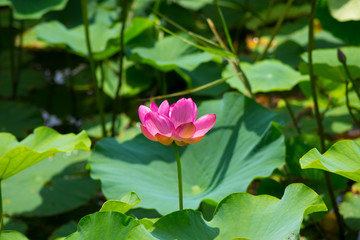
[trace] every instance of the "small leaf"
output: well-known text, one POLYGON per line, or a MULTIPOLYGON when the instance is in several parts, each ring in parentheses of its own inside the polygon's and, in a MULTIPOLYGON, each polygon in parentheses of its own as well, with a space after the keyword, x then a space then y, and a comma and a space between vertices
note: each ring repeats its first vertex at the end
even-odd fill
POLYGON ((96 212, 98 213, 88 215, 82 218, 79 223, 77 231, 66 238, 66 240, 97 240, 101 239, 106 240, 123 240, 128 239, 128 236, 133 229, 140 224, 133 218, 118 212, 96 212))
POLYGON ((110 212, 108 211, 117 212, 124 213, 124 214, 137 204, 141 202, 140 198, 138 196, 135 192, 131 192, 127 194, 119 200, 109 200, 105 202, 102 206, 100 210, 100 212, 110 212))
POLYGON ((305 169, 309 168, 313 168, 320 169, 340 175, 348 178, 355 181, 360 182, 360 147, 358 141, 348 140, 344 140, 338 142, 331 146, 329 150, 322 154, 315 148, 306 153, 300 160, 301 168, 305 169))

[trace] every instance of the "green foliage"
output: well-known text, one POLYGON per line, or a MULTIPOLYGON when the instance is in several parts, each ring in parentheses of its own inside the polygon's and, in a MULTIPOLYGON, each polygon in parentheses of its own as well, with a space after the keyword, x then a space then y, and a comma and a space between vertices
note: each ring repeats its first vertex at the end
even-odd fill
MULTIPOLYGON (((241 63, 241 67, 245 73, 248 77, 251 84, 253 94, 254 93, 260 92, 279 91, 283 91, 290 90, 296 85, 300 82, 308 80, 308 76, 301 75, 300 73, 288 66, 276 60, 265 60, 254 64, 245 63, 241 63)), ((227 81, 230 86, 242 92, 246 91, 242 83, 238 77, 234 76, 227 81)), ((223 77, 228 77, 234 74, 234 72, 229 64, 223 73, 223 77)))
POLYGON ((102 239, 133 239, 145 240, 158 239, 164 240, 169 239, 247 239, 261 240, 265 238, 270 240, 281 239, 297 239, 299 234, 299 229, 303 216, 316 212, 323 211, 327 209, 321 199, 314 191, 302 184, 294 184, 287 187, 281 200, 270 196, 255 196, 245 193, 235 193, 228 196, 221 201, 217 206, 214 218, 210 222, 206 222, 202 217, 200 213, 192 210, 185 210, 174 212, 164 216, 154 223, 150 230, 146 230, 142 224, 138 221, 121 213, 117 212, 116 207, 114 212, 100 212, 89 215, 83 218, 78 225, 78 231, 65 239, 96 239, 92 237, 103 232, 102 239))
MULTIPOLYGON (((313 52, 314 73, 319 76, 336 81, 340 81, 344 82, 347 81, 348 77, 342 64, 337 57, 337 49, 331 48, 333 49, 320 49, 313 52)), ((359 64, 360 58, 360 47, 342 47, 341 50, 346 56, 346 62, 350 73, 353 78, 360 78, 360 68, 359 64)), ((308 57, 307 52, 301 55, 303 61, 308 62, 308 57)), ((300 67, 303 73, 308 73, 307 67, 300 67)))
POLYGON ((0 239, 137 239, 262 239, 271 240, 288 239, 343 239, 339 219, 344 218, 347 239, 355 239, 359 230, 359 184, 348 180, 359 181, 360 93, 359 3, 355 0, 318 0, 313 7, 311 1, 225 0, 172 1, 150 0, 135 1, 95 0, 74 1, 60 0, 0 0, 0 178, 1 182, 0 215, 4 217, 0 239), (216 114, 216 124, 199 143, 180 147, 185 211, 178 211, 179 197, 175 156, 172 148, 146 139, 139 128, 139 106, 167 99, 171 105, 181 97, 192 98, 198 107, 198 116, 211 113, 216 114), (84 23, 89 22, 89 40, 85 36, 84 23), (312 69, 307 61, 312 48, 312 69), (92 54, 88 53, 87 40, 91 42, 92 54), (338 47, 345 55, 338 60, 338 47), (89 65, 90 55, 96 58, 89 65), (94 143, 92 151, 89 136, 94 143), (252 98, 243 97, 239 92, 252 98))
POLYGON ((358 182, 360 182, 360 164, 359 160, 360 156, 360 147, 357 141, 348 140, 344 140, 336 143, 325 153, 323 155, 315 148, 311 150, 303 156, 300 160, 301 167, 305 169, 310 168, 322 169, 323 170, 335 173, 358 182))

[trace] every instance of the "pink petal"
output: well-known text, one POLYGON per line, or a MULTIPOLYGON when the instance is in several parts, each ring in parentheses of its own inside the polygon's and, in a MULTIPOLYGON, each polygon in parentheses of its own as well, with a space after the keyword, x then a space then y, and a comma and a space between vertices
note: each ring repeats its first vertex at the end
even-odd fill
POLYGON ((144 124, 144 120, 147 113, 151 112, 151 110, 147 107, 145 105, 141 105, 138 110, 140 120, 142 124, 144 124))
POLYGON ((170 109, 169 104, 167 100, 166 100, 162 102, 158 110, 158 113, 162 114, 166 116, 169 116, 169 111, 170 109))
POLYGON ((158 112, 158 107, 155 102, 152 102, 150 106, 151 111, 156 112, 158 112))
POLYGON ((156 137, 158 141, 164 145, 167 145, 168 146, 172 144, 173 140, 173 138, 161 135, 162 134, 156 134, 156 137))
POLYGON ((189 138, 193 136, 196 130, 196 128, 194 124, 192 123, 181 124, 178 128, 177 127, 174 133, 174 138, 179 141, 183 141, 181 140, 185 139, 189 138))
POLYGON ((147 129, 146 127, 141 124, 140 125, 141 130, 144 135, 144 136, 153 141, 157 141, 157 138, 155 136, 151 135, 151 134, 147 129))
POLYGON ((178 100, 172 109, 170 116, 176 128, 180 125, 185 123, 194 122, 196 118, 197 114, 197 109, 196 105, 192 100, 191 98, 187 99, 183 98, 179 100, 178 100))
POLYGON ((146 127, 150 134, 154 136, 159 133, 167 137, 171 137, 174 130, 174 126, 170 119, 163 115, 159 114, 155 112, 149 112, 145 117, 145 122, 144 126, 146 127))
POLYGON ((195 138, 203 136, 213 127, 216 121, 216 115, 214 114, 206 114, 195 121, 196 132, 194 134, 192 138, 195 138))
POLYGON ((205 136, 202 136, 198 137, 194 138, 194 137, 187 139, 184 140, 184 142, 188 144, 192 144, 200 142, 204 137, 205 136))

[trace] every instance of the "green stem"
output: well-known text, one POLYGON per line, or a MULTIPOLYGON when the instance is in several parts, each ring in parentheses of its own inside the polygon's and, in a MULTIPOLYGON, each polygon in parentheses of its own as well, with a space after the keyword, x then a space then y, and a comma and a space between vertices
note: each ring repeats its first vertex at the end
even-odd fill
MULTIPOLYGON (((165 99, 168 98, 181 96, 190 94, 207 89, 218 85, 225 82, 229 79, 233 77, 234 76, 230 76, 228 77, 216 80, 207 84, 202 85, 198 87, 191 89, 178 92, 170 94, 163 95, 154 97, 151 97, 151 100, 165 99)), ((150 100, 148 99, 141 99, 142 103, 144 101, 150 100)))
MULTIPOLYGON (((254 95, 253 95, 250 83, 244 71, 241 69, 239 60, 236 56, 236 60, 231 59, 227 59, 234 72, 235 72, 238 77, 243 84, 245 89, 245 95, 249 97, 250 98, 254 99, 254 95)), ((218 41, 221 47, 222 47, 226 50, 229 51, 228 47, 226 45, 222 40, 216 29, 216 28, 213 22, 208 17, 207 21, 210 28, 213 33, 218 41)), ((234 51, 233 54, 235 55, 234 51)))
POLYGON ((2 194, 1 179, 0 180, 0 233, 3 229, 3 205, 2 194))
POLYGON ((14 43, 15 45, 13 30, 13 15, 12 10, 13 9, 9 8, 10 12, 9 13, 9 25, 10 39, 9 37, 10 43, 9 42, 10 50, 10 68, 12 84, 12 99, 16 100, 17 84, 15 70, 15 50, 14 43))
POLYGON ((21 20, 20 23, 20 39, 18 51, 17 60, 17 69, 15 75, 15 83, 14 90, 15 88, 14 95, 14 99, 16 98, 18 89, 18 84, 19 86, 20 81, 22 66, 23 45, 23 40, 24 24, 24 20, 21 20))
POLYGON ((83 18, 85 34, 87 50, 88 51, 88 55, 93 83, 95 89, 95 93, 97 101, 98 110, 100 115, 100 120, 102 132, 102 137, 106 137, 105 119, 103 106, 102 99, 100 92, 97 85, 97 80, 95 70, 95 63, 93 55, 90 41, 89 30, 88 9, 87 8, 87 0, 81 0, 82 18, 83 18))
POLYGON ((183 196, 182 181, 182 177, 181 164, 179 152, 177 145, 174 143, 173 143, 175 155, 177 164, 178 180, 179 199, 179 210, 183 210, 183 196))
POLYGON ((360 100, 360 94, 359 89, 355 81, 352 77, 348 68, 347 64, 344 62, 342 63, 345 69, 347 75, 349 79, 352 84, 355 91, 357 95, 359 100, 360 100))
POLYGON ((282 96, 285 103, 286 107, 293 122, 293 126, 294 125, 296 129, 298 134, 301 135, 302 133, 298 123, 294 114, 290 105, 285 96, 282 96))
MULTIPOLYGON (((313 98, 315 114, 321 145, 321 151, 323 154, 326 150, 325 143, 325 139, 321 116, 319 111, 319 107, 317 99, 316 80, 313 69, 312 52, 314 45, 314 25, 313 23, 315 15, 315 7, 318 0, 313 0, 312 3, 309 19, 308 45, 308 60, 310 80, 312 97, 313 98)), ((335 196, 329 172, 325 171, 325 178, 328 191, 334 210, 336 216, 339 229, 339 239, 344 240, 345 238, 343 225, 341 215, 340 215, 335 196)))
POLYGON ((124 32, 129 9, 131 3, 127 0, 123 0, 122 2, 120 19, 122 24, 120 32, 120 42, 119 63, 119 75, 118 84, 116 89, 115 96, 113 103, 112 127, 112 129, 111 127, 112 137, 115 137, 116 133, 116 127, 115 125, 118 107, 119 97, 121 86, 122 85, 124 81, 123 77, 124 59, 126 52, 124 41, 124 32))
POLYGON ((347 80, 345 84, 346 90, 346 105, 348 109, 350 115, 354 122, 357 126, 359 129, 360 125, 359 122, 353 113, 350 105, 349 98, 349 86, 348 86, 349 84, 347 80))
POLYGON ((293 0, 288 0, 288 1, 282 14, 278 20, 273 31, 270 39, 264 50, 261 55, 258 56, 255 61, 258 61, 263 59, 267 53, 276 35, 277 35, 280 28, 286 15, 292 4, 293 0))

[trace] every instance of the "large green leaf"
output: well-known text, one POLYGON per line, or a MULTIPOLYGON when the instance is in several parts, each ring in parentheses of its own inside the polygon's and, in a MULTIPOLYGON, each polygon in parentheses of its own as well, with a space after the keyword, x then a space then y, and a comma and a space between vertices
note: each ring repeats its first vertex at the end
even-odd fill
POLYGON ((0 133, 0 179, 4 180, 39 162, 46 158, 59 152, 70 152, 76 149, 90 150, 91 142, 84 131, 76 135, 71 133, 63 135, 50 128, 44 127, 40 127, 35 129, 33 134, 31 134, 23 140, 19 142, 16 139, 12 134, 6 133, 0 133))
POLYGON ((117 212, 100 212, 86 216, 80 222, 78 226, 78 231, 66 238, 70 240, 95 239, 102 233, 101 239, 153 240, 184 239, 201 240, 205 239, 212 240, 234 239, 273 240, 298 239, 300 227, 303 217, 314 212, 326 211, 327 209, 321 198, 310 188, 302 184, 292 184, 286 188, 284 195, 281 200, 274 197, 265 195, 259 196, 254 196, 247 193, 233 193, 222 200, 218 205, 213 220, 209 222, 205 221, 199 212, 188 209, 171 213, 161 218, 148 230, 136 220, 121 213, 117 212))
POLYGON ((341 22, 355 20, 360 20, 360 11, 359 13, 360 6, 360 2, 357 0, 328 0, 328 4, 331 15, 336 19, 341 22))
MULTIPOLYGON (((280 132, 271 122, 275 115, 249 99, 235 93, 226 93, 222 99, 204 102, 199 106, 198 115, 201 116, 207 113, 214 113, 218 116, 214 127, 201 142, 183 147, 180 150, 183 173, 184 207, 197 209, 202 200, 208 198, 218 201, 227 195, 234 192, 245 191, 252 180, 257 177, 269 176, 275 168, 281 166, 284 162, 284 139, 280 132)), ((176 165, 173 148, 148 140, 142 135, 120 145, 115 139, 105 139, 98 142, 90 159, 91 169, 91 176, 96 179, 101 179, 103 192, 108 199, 118 199, 125 194, 131 191, 135 191, 143 201, 138 205, 145 208, 154 208, 163 214, 176 210, 178 205, 177 176, 176 165)))
POLYGON ((346 177, 355 181, 360 182, 360 151, 359 140, 356 141, 352 140, 345 140, 335 143, 326 153, 322 154, 315 148, 306 153, 300 160, 301 167, 304 169, 311 168, 321 169, 327 171, 346 177))
POLYGON ((97 182, 89 178, 88 173, 84 168, 91 152, 85 151, 80 151, 76 150, 71 153, 60 153, 54 157, 50 157, 31 167, 2 182, 2 186, 4 207, 4 212, 10 215, 45 216, 57 214, 74 209, 86 203, 91 197, 95 196, 100 186, 97 182))
POLYGON ((1 231, 0 234, 0 239, 3 240, 28 240, 27 236, 26 238, 22 233, 16 231, 6 230, 5 231, 1 231))
MULTIPOLYGON (((121 23, 114 21, 118 15, 117 12, 111 11, 98 7, 93 20, 90 24, 89 28, 90 36, 90 40, 95 59, 105 59, 120 50, 119 37, 121 23)), ((62 46, 64 45, 70 48, 70 50, 82 56, 87 56, 87 48, 85 42, 84 25, 80 25, 70 28, 68 28, 58 21, 50 21, 37 25, 35 28, 38 37, 43 40, 50 43, 62 46)), ((153 24, 149 19, 143 18, 135 18, 125 31, 124 40, 125 44, 153 25, 153 24)))
MULTIPOLYGON (((261 92, 278 91, 283 91, 290 90, 296 85, 300 82, 308 79, 308 76, 302 75, 298 72, 287 65, 282 63, 277 60, 266 60, 253 64, 245 63, 241 63, 241 67, 247 76, 251 85, 253 93, 261 92)), ((243 84, 237 76, 235 76, 234 72, 230 65, 228 65, 221 76, 225 77, 234 76, 226 81, 232 87, 239 90, 241 92, 245 92, 243 84)))
MULTIPOLYGON (((238 193, 232 194, 221 201, 216 209, 214 219, 207 224, 204 221, 198 213, 184 211, 173 213, 158 220, 154 225, 151 234, 157 237, 160 235, 164 239, 173 239, 181 234, 185 237, 190 235, 192 239, 202 239, 207 235, 210 237, 204 239, 220 239, 247 238, 253 240, 262 240, 297 239, 299 236, 299 231, 303 216, 315 212, 327 210, 326 206, 318 195, 311 189, 302 184, 293 184, 286 188, 284 195, 281 200, 273 197, 264 195, 260 196, 255 196, 245 193, 238 193), (200 226, 198 226, 194 220, 196 219, 200 226)), ((186 239, 181 237, 178 239, 186 239)))
MULTIPOLYGON (((337 81, 341 81, 345 82, 348 78, 344 68, 342 64, 338 59, 337 54, 337 49, 334 48, 330 49, 319 49, 313 51, 313 66, 315 75, 321 76, 330 79, 337 81)), ((341 50, 346 56, 346 62, 350 72, 353 78, 357 78, 360 77, 360 47, 342 47, 341 50)), ((308 60, 308 55, 305 51, 301 56, 301 57, 307 64, 308 60)), ((307 66, 299 67, 304 74, 308 72, 307 66)))
POLYGON ((17 19, 37 19, 41 18, 44 14, 50 11, 59 10, 63 9, 68 1, 69 0, 45 0, 47 1, 39 0, 34 0, 30 1, 24 0, 0 0, 0 6, 11 6, 13 10, 14 18, 17 19))
POLYGON ((213 55, 206 52, 199 52, 196 48, 185 42, 173 36, 167 36, 162 39, 157 41, 154 46, 150 47, 134 47, 131 51, 130 59, 137 61, 150 65, 160 70, 164 71, 168 71, 173 70, 178 68, 182 68, 189 71, 192 71, 202 63, 207 62, 213 59, 219 59, 213 55))

